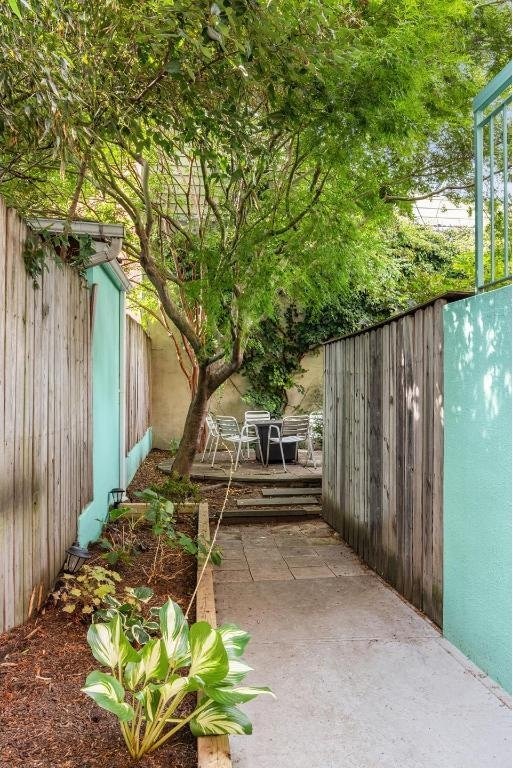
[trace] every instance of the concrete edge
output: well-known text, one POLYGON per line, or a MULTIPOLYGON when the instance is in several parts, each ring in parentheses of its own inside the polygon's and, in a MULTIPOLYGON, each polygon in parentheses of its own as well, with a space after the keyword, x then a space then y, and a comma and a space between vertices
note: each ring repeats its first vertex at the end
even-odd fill
POLYGON ((494 696, 503 704, 510 709, 512 708, 512 698, 507 691, 503 689, 499 683, 489 676, 461 651, 446 638, 442 636, 435 641, 466 670, 465 671, 474 677, 494 696))
MULTIPOLYGON (((230 753, 230 744, 228 736, 211 736, 209 737, 198 737, 197 741, 198 749, 198 768, 233 768, 230 753)), ((213 627, 217 626, 213 573, 212 565, 208 564, 205 569, 202 580, 199 584, 196 599, 196 621, 206 621, 213 627)), ((198 535, 206 542, 210 542, 210 531, 208 505, 205 501, 198 504, 198 535)), ((198 566, 197 577, 199 578, 204 565, 204 558, 198 558, 198 566)))

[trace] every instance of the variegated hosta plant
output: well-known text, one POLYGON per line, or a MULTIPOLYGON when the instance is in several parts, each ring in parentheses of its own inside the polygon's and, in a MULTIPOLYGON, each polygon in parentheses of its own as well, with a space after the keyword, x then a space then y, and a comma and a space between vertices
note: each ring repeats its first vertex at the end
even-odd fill
POLYGON ((149 640, 138 650, 133 649, 125 634, 118 614, 110 622, 90 625, 87 637, 93 655, 109 672, 97 670, 88 675, 83 692, 95 700, 98 705, 117 716, 121 731, 131 756, 136 759, 158 748, 188 723, 195 736, 251 733, 252 727, 248 718, 236 705, 250 700, 262 693, 272 694, 268 688, 244 686, 242 682, 250 668, 240 659, 249 640, 249 635, 234 625, 225 625, 215 630, 207 622, 198 622, 190 627, 179 606, 170 600, 159 610, 160 636, 149 640), (180 705, 189 692, 199 692, 198 704, 192 713, 180 717, 180 705))

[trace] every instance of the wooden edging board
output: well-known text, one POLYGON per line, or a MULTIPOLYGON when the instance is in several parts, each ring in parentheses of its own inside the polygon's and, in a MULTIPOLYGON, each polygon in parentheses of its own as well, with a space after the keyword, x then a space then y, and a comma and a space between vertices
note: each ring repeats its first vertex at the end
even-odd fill
MULTIPOLYGON (((229 740, 228 736, 213 736, 209 737, 198 737, 197 741, 198 749, 198 768, 232 768, 229 740)), ((196 621, 206 621, 213 627, 217 626, 212 564, 208 564, 205 570, 196 595, 196 621)), ((197 505, 192 503, 185 503, 178 506, 188 509, 198 508, 198 535, 206 543, 210 542, 210 533, 208 504, 204 502, 197 505)), ((145 503, 127 503, 123 505, 130 509, 134 517, 142 516, 148 505, 145 503)), ((197 578, 199 579, 204 563, 204 558, 198 558, 197 578)))
MULTIPOLYGON (((208 737, 198 737, 198 768, 231 768, 230 745, 228 736, 212 736, 208 737)), ((208 564, 199 583, 196 599, 196 621, 206 621, 213 627, 217 626, 212 564, 208 564)), ((210 533, 208 504, 203 502, 198 505, 198 535, 206 542, 210 542, 210 533)), ((203 568, 204 558, 198 558, 198 580, 203 568)))

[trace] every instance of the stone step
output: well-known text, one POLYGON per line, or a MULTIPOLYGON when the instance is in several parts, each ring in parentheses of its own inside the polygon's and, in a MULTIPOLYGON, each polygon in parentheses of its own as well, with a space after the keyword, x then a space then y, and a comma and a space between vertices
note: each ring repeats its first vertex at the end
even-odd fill
POLYGON ((318 499, 313 496, 278 496, 280 497, 257 498, 245 498, 237 500, 237 507, 253 507, 276 506, 287 506, 296 505, 301 506, 313 504, 318 504, 318 499))
POLYGON ((261 488, 262 496, 267 497, 299 496, 322 495, 322 487, 314 487, 310 488, 306 487, 270 488, 261 488))
POLYGON ((267 508, 257 507, 249 508, 227 509, 223 514, 223 518, 230 519, 263 518, 273 518, 316 517, 320 516, 322 509, 320 506, 311 505, 303 507, 267 508))

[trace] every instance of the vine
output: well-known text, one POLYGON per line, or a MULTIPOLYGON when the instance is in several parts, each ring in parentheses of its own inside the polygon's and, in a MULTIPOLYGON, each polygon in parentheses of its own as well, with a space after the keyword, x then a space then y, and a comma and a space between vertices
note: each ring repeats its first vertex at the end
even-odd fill
POLYGON ((85 234, 71 234, 63 232, 55 232, 45 229, 36 232, 29 232, 24 246, 23 257, 26 270, 32 279, 35 288, 40 288, 40 280, 45 270, 48 269, 47 262, 49 255, 60 268, 66 263, 77 271, 81 277, 84 277, 91 258, 95 251, 91 235, 85 234))

